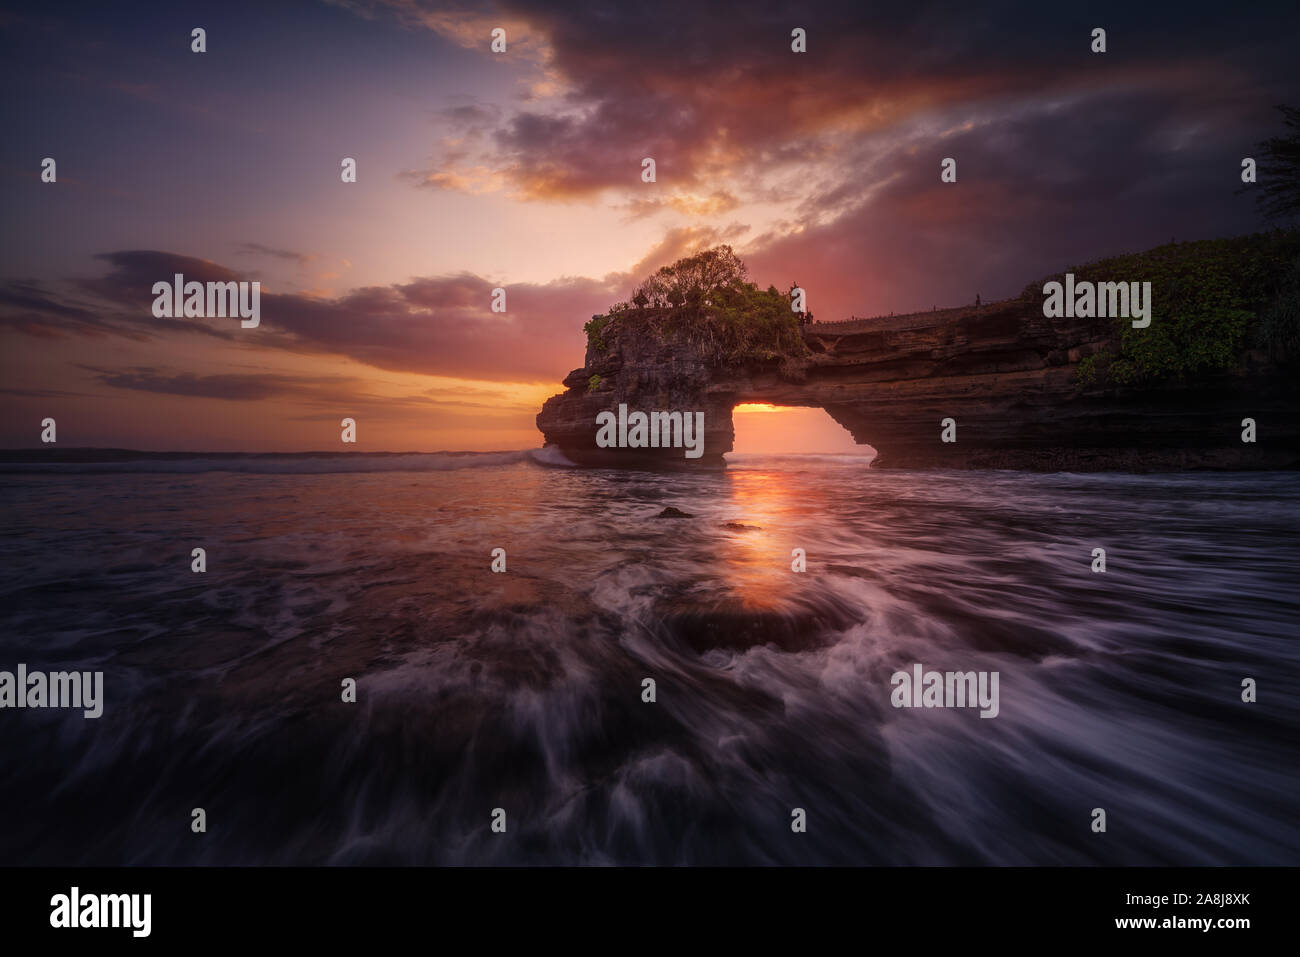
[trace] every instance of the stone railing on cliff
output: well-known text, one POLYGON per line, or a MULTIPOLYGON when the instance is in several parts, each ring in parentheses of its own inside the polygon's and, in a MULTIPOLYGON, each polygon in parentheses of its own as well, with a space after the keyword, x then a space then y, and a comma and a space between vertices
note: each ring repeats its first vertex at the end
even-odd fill
POLYGON ((869 331, 885 327, 897 328, 900 323, 911 325, 927 325, 957 319, 969 315, 976 315, 1014 300, 985 303, 980 306, 970 305, 903 314, 891 314, 871 317, 853 317, 849 319, 826 322, 815 321, 803 327, 804 335, 822 333, 836 335, 860 331, 869 331))

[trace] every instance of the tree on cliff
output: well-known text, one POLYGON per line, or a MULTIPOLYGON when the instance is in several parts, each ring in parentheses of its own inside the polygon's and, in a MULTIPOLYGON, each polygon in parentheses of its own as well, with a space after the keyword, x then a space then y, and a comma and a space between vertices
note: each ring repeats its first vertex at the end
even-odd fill
POLYGON ((790 298, 771 287, 764 291, 748 280, 747 267, 729 246, 723 245, 683 258, 656 271, 636 288, 630 300, 614 304, 606 316, 596 316, 585 326, 590 346, 602 353, 622 334, 691 344, 699 353, 713 361, 728 363, 782 359, 789 374, 796 374, 797 361, 808 354, 790 298))
POLYGON ((729 245, 721 245, 662 267, 638 286, 631 300, 632 304, 639 308, 659 308, 688 306, 697 307, 714 305, 720 290, 743 284, 748 277, 746 266, 729 245))
POLYGON ((1277 108, 1283 115, 1283 121, 1289 132, 1258 143, 1257 150, 1263 155, 1259 164, 1260 178, 1256 200, 1266 218, 1274 222, 1287 220, 1300 216, 1300 109, 1280 104, 1277 108))

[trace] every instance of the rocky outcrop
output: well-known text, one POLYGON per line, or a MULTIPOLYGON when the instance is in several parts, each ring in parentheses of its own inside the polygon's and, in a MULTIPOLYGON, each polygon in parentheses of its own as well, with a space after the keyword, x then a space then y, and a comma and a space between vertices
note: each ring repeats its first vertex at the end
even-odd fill
POLYGON ((1233 371, 1198 377, 1197 382, 1128 389, 1082 385, 1076 371, 1081 360, 1115 346, 1115 325, 1109 320, 1043 317, 1042 300, 1029 296, 978 307, 843 323, 811 324, 803 333, 810 355, 733 366, 706 362, 692 346, 637 335, 635 323, 615 324, 588 349, 584 366, 565 377, 566 391, 546 401, 536 421, 547 442, 581 465, 718 465, 733 445, 732 407, 748 401, 823 408, 860 442, 878 450, 877 466, 911 468, 987 468, 1156 471, 1201 468, 1291 468, 1300 463, 1300 399, 1295 378, 1274 366, 1262 353, 1246 353, 1233 371), (686 460, 680 449, 598 448, 596 416, 622 403, 630 410, 704 411, 704 457, 686 460), (1257 442, 1242 443, 1242 419, 1256 420, 1257 442), (956 420, 956 442, 941 442, 941 420, 956 420))

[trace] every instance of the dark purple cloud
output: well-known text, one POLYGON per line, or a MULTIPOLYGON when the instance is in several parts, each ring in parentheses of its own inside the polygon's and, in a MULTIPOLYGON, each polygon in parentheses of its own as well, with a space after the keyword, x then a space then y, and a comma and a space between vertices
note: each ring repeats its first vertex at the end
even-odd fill
POLYGON ((1300 8, 1201 3, 1050 5, 1005 2, 924 4, 677 2, 617 6, 509 0, 489 6, 392 0, 406 19, 456 37, 463 23, 498 19, 524 22, 549 51, 544 68, 562 95, 524 101, 514 110, 472 110, 445 117, 462 136, 413 181, 450 188, 482 188, 486 168, 515 196, 560 202, 612 191, 633 219, 675 211, 718 229, 718 217, 746 216, 747 203, 783 204, 789 214, 743 248, 761 282, 814 281, 825 318, 956 302, 1014 291, 1043 271, 1180 236, 1191 239, 1252 230, 1260 226, 1249 198, 1234 197, 1241 159, 1276 128, 1275 102, 1300 102, 1300 75, 1293 67, 1300 8), (647 188, 638 179, 641 157, 655 157, 659 182, 647 188), (958 160, 958 184, 939 183, 939 161, 948 155, 958 160), (807 30, 808 54, 790 52, 790 30, 807 30), (1108 53, 1091 53, 1091 30, 1107 30, 1108 53), (474 177, 456 175, 461 164, 479 171, 474 177))
MULTIPOLYGON (((717 175, 760 175, 773 165, 823 155, 832 139, 835 152, 896 128, 923 113, 971 114, 1032 102, 1087 119, 1078 101, 1106 91, 1162 93, 1171 106, 1220 112, 1224 104, 1270 106, 1270 94, 1296 89, 1286 65, 1292 57, 1282 33, 1297 26, 1297 13, 1209 4, 1094 4, 1084 13, 1021 3, 864 4, 856 2, 779 4, 667 2, 617 6, 509 0, 494 5, 396 2, 389 5, 455 36, 461 21, 519 20, 544 39, 550 55, 545 68, 563 84, 563 98, 500 115, 473 107, 443 115, 485 144, 480 156, 527 197, 560 199, 635 184, 642 156, 656 158, 661 181, 688 188, 718 187, 717 175), (1106 27, 1111 50, 1098 56, 1089 50, 1091 29, 1106 27), (807 30, 808 54, 792 54, 789 35, 795 26, 807 30)), ((448 183, 437 164, 416 181, 448 183)), ((1122 167, 1129 144, 1114 142, 1112 158, 1122 167)))
POLYGON ((317 258, 313 255, 295 251, 274 248, 253 242, 246 242, 239 245, 238 251, 245 254, 259 255, 291 262, 301 266, 311 262, 317 258))
MULTIPOLYGON (((105 276, 41 283, 12 281, 0 284, 0 323, 32 335, 114 335, 137 339, 199 334, 299 353, 343 355, 379 368, 396 371, 504 381, 555 381, 582 359, 582 323, 624 294, 629 277, 616 275, 600 280, 573 277, 543 284, 505 285, 506 312, 492 312, 494 283, 470 273, 422 278, 405 283, 360 288, 334 299, 262 291, 260 324, 256 329, 243 329, 235 319, 153 318, 152 285, 181 273, 187 281, 242 281, 248 276, 213 262, 160 251, 118 251, 96 257, 111 265, 105 276)), ((199 395, 206 389, 225 398, 257 399, 286 388, 288 381, 273 377, 158 377, 148 369, 122 374, 111 386, 199 395)))

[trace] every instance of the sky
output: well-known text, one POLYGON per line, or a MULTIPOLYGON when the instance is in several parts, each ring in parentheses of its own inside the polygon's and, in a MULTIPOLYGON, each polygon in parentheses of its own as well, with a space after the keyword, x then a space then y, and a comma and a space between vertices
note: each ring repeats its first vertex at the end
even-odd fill
MULTIPOLYGON (((340 450, 340 419, 357 420, 357 450, 517 449, 541 445, 534 415, 584 357, 583 325, 659 266, 719 242, 733 245, 760 286, 801 284, 819 321, 920 310, 1017 295, 1027 283, 1070 265, 1166 242, 1247 233, 1263 228, 1251 197, 1240 192, 1240 160, 1281 129, 1275 103, 1300 103, 1300 72, 1294 65, 1300 10, 1295 4, 727 3, 422 3, 415 0, 336 0, 313 3, 34 4, 0 13, 0 211, 0 447, 38 447, 44 417, 57 419, 59 445, 217 451, 340 450), (189 279, 261 282, 261 324, 253 330, 227 318, 154 318, 152 285, 179 272, 189 279), (957 182, 940 182, 943 158, 957 160, 957 182), (357 182, 341 182, 342 158, 356 159, 357 182), (1107 52, 1091 52, 1093 28, 1106 29, 1107 52), (193 28, 206 30, 206 53, 191 52, 193 28), (807 53, 791 51, 792 29, 806 31, 807 53), (505 29, 506 52, 490 50, 493 28, 505 29), (490 310, 495 287, 506 289, 506 312, 490 310), (43 158, 56 160, 57 181, 42 182, 43 158), (641 181, 643 158, 655 159, 656 182, 641 181)), ((841 451, 853 443, 821 410, 737 412, 739 451, 841 451)))

